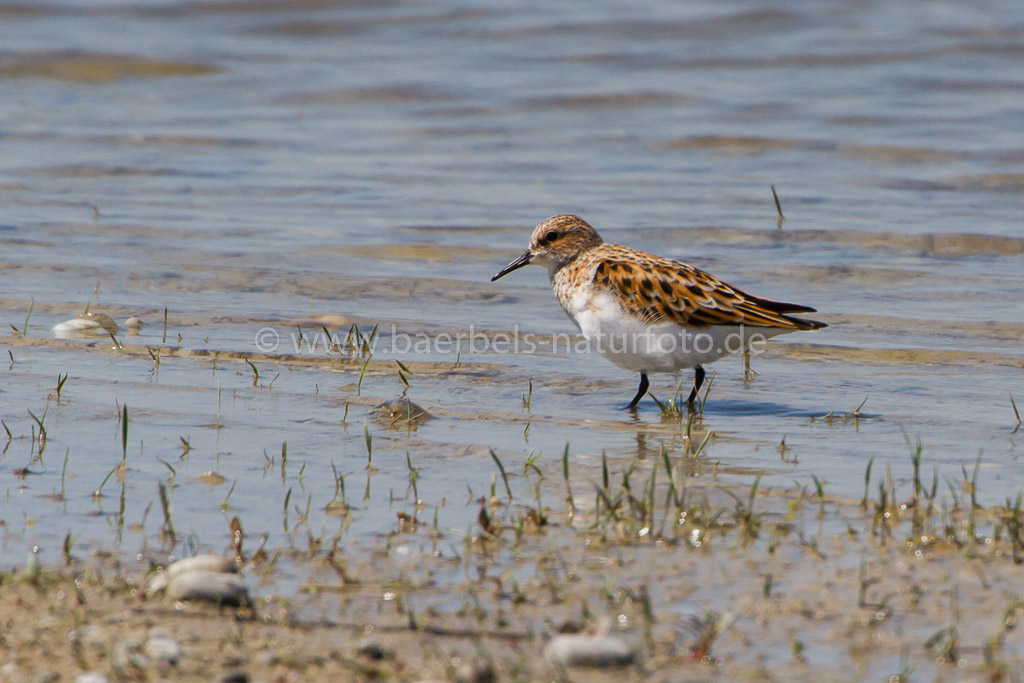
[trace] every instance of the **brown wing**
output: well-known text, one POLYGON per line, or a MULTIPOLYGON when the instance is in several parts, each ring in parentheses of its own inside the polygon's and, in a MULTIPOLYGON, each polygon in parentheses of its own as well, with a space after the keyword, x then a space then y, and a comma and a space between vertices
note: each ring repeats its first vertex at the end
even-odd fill
POLYGON ((791 317, 791 313, 815 312, 813 308, 766 299, 750 295, 721 281, 710 274, 681 262, 637 252, 613 245, 604 245, 602 257, 594 271, 594 282, 617 297, 626 311, 651 323, 672 322, 694 326, 731 325, 784 328, 794 330, 811 330, 823 328, 826 324, 813 320, 791 317))

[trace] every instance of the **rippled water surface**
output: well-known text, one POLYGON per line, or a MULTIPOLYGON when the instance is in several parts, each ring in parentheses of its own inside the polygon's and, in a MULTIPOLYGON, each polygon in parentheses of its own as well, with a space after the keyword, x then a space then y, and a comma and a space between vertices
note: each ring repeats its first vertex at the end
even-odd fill
MULTIPOLYGON (((0 298, 4 319, 0 411, 13 437, 0 460, 5 564, 18 563, 34 544, 53 559, 68 532, 83 546, 117 546, 130 552, 155 543, 164 519, 157 486, 169 486, 177 532, 219 549, 232 515, 274 547, 307 511, 314 529, 337 524, 325 508, 343 477, 355 538, 386 533, 414 502, 407 467, 420 467, 419 497, 442 529, 467 529, 476 517, 466 497, 487 494, 496 470, 489 448, 517 473, 531 451, 556 460, 568 441, 584 487, 604 451, 616 468, 659 453, 686 454, 712 432, 693 474, 780 487, 811 486, 812 473, 832 492, 859 497, 867 464, 907 477, 910 445, 921 439, 926 470, 958 496, 980 453, 979 490, 992 503, 1016 493, 1024 476, 1010 393, 1024 401, 1021 307, 1024 199, 1024 15, 1018 2, 956 3, 559 3, 237 2, 0 4, 0 298), (646 401, 635 419, 622 410, 637 379, 597 357, 550 347, 551 334, 573 332, 537 268, 491 283, 489 277, 525 247, 531 227, 548 215, 579 212, 610 240, 688 261, 756 294, 816 306, 829 329, 780 339, 752 363, 759 376, 745 383, 739 358, 720 361, 702 419, 688 428, 646 401), (119 352, 108 335, 59 341, 51 328, 88 308, 118 320, 119 352), (379 324, 374 358, 309 347, 322 327, 345 336, 354 322, 365 334, 379 324), (380 422, 370 408, 404 393, 435 416, 414 430, 380 422), (475 353, 469 335, 513 332, 542 342, 537 353, 475 353), (393 350, 401 335, 463 335, 467 346, 393 350), (147 323, 135 334, 122 325, 131 315, 147 323), (126 443, 118 416, 126 404, 130 418, 126 443), (771 184, 786 218, 778 225, 771 184), (48 437, 40 458, 38 417, 48 437)), ((657 376, 651 390, 662 401, 675 391, 675 377, 657 376)))

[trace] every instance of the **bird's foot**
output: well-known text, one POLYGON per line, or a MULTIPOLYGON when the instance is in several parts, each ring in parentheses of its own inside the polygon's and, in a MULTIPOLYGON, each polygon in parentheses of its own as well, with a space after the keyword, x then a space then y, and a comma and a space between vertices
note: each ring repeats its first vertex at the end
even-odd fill
POLYGON ((742 355, 744 372, 744 382, 750 382, 758 375, 758 373, 752 370, 750 363, 751 352, 749 349, 744 351, 742 355))

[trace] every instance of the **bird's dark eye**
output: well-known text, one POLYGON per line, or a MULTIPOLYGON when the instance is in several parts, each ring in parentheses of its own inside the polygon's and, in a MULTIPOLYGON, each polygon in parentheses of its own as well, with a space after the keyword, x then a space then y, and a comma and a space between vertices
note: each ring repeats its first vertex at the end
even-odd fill
POLYGON ((559 232, 552 230, 547 232, 544 238, 544 243, 549 243, 555 241, 559 236, 559 232))

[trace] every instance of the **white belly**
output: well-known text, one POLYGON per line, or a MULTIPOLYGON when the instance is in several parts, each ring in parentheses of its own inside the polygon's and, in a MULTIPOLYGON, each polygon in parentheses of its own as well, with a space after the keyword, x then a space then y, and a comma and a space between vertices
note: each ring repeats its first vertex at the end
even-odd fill
POLYGON ((571 302, 573 310, 568 311, 593 349, 621 368, 636 372, 671 372, 713 362, 725 356, 752 348, 756 350, 759 342, 789 331, 784 329, 740 326, 715 326, 691 329, 672 323, 648 324, 625 314, 610 295, 599 294, 585 301, 575 300, 571 302))

